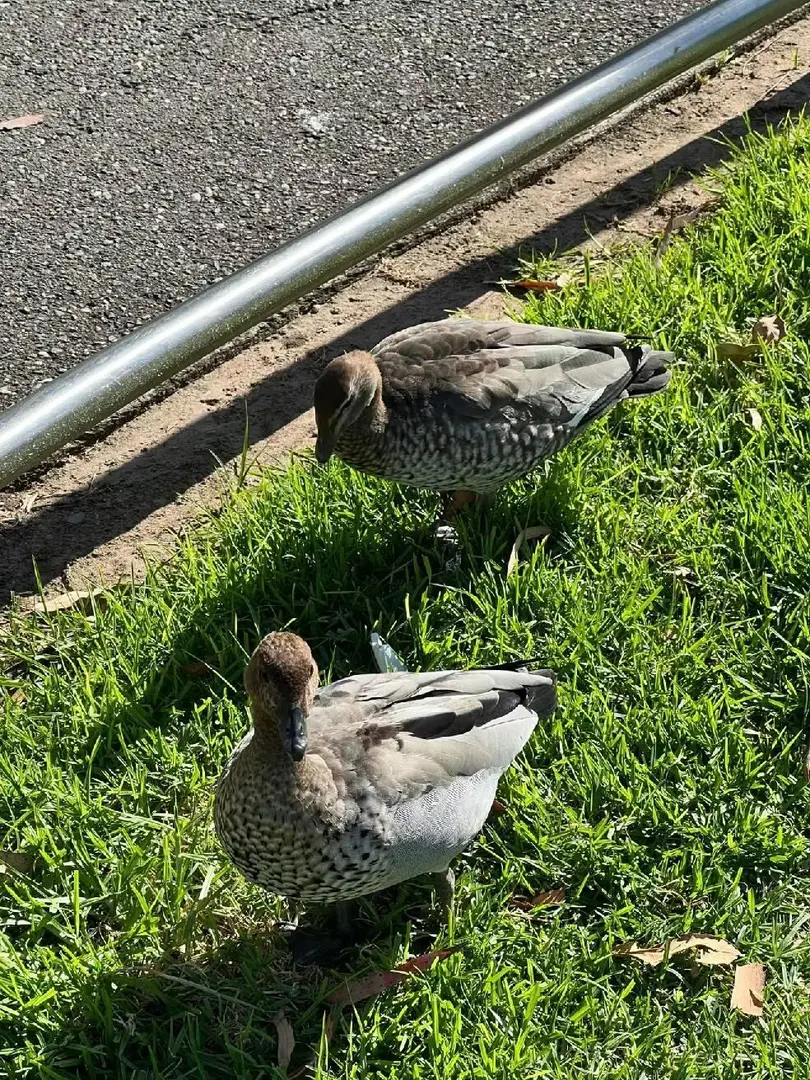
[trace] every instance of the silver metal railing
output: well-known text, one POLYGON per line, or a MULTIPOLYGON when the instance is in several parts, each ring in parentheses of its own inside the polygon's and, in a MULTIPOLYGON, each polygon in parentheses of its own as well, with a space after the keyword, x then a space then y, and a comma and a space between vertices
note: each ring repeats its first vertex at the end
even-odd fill
POLYGON ((281 308, 549 150, 747 36, 803 6, 806 0, 719 0, 530 105, 223 280, 84 361, 0 415, 0 488, 7 484, 133 400, 262 321, 281 308))

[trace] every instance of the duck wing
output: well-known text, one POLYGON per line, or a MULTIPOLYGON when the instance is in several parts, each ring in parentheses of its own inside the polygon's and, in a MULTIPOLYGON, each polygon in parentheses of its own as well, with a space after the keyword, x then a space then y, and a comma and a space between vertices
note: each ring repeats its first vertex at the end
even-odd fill
POLYGON ((556 679, 551 671, 478 670, 419 673, 401 672, 355 676, 330 685, 319 692, 309 716, 309 757, 319 757, 334 778, 340 777, 356 796, 364 793, 385 803, 389 808, 476 773, 501 774, 525 745, 540 716, 551 714, 556 704, 556 679))
POLYGON ((448 319, 412 327, 387 337, 372 350, 383 376, 383 394, 386 404, 393 406, 422 399, 456 414, 482 420, 494 419, 508 410, 530 417, 536 423, 575 428, 603 414, 614 404, 628 396, 653 393, 665 387, 670 376, 665 363, 674 357, 643 346, 628 345, 623 333, 529 325, 506 320, 494 322, 460 319, 448 319))

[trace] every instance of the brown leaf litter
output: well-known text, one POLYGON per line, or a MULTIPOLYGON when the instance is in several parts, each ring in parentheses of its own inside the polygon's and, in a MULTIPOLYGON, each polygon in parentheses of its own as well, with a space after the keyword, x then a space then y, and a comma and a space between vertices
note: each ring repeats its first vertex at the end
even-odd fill
POLYGON ((614 947, 612 955, 616 958, 630 957, 654 968, 666 960, 683 953, 694 952, 694 959, 700 964, 706 966, 729 965, 742 955, 736 947, 724 939, 711 935, 691 933, 668 939, 659 945, 643 946, 634 941, 624 942, 614 947))
POLYGON ((674 236, 688 226, 696 221, 703 215, 716 208, 720 201, 719 197, 711 197, 693 209, 679 214, 674 212, 670 214, 667 224, 657 246, 655 254, 655 265, 659 264, 665 252, 672 242, 674 236))
POLYGON ((774 345, 779 343, 784 337, 786 333, 785 323, 778 314, 761 317, 753 327, 751 333, 752 341, 774 345))
POLYGON ((326 1001, 333 1005, 354 1005, 369 998, 374 997, 388 989, 401 983, 415 973, 427 971, 436 961, 442 960, 459 951, 459 945, 451 948, 436 950, 411 958, 392 970, 374 973, 344 985, 333 992, 326 1001))
POLYGON ((744 964, 736 967, 734 983, 731 1000, 731 1007, 751 1016, 757 1017, 763 1015, 763 998, 766 979, 766 970, 763 964, 744 964))
POLYGON ((278 1037, 277 1061, 280 1068, 286 1071, 290 1063, 295 1045, 294 1031, 290 1022, 281 1010, 273 1017, 272 1022, 276 1028, 278 1037))
POLYGON ((512 897, 509 902, 511 906, 523 911, 530 911, 541 907, 558 906, 564 904, 566 897, 566 889, 563 887, 541 891, 529 899, 518 897, 512 897))
POLYGON ((37 599, 30 608, 30 614, 48 614, 68 610, 75 610, 88 614, 104 610, 107 606, 109 600, 108 591, 102 588, 95 588, 88 590, 69 590, 37 599))
POLYGON ((520 548, 527 542, 546 538, 551 535, 551 530, 545 526, 533 526, 527 528, 520 532, 515 540, 511 549, 507 564, 506 572, 506 576, 509 577, 517 567, 520 548))
POLYGON ((762 354, 762 345, 773 346, 778 345, 786 335, 786 327, 783 319, 777 314, 760 317, 754 324, 751 331, 751 340, 747 343, 721 341, 716 344, 716 353, 719 359, 738 360, 748 360, 762 354))

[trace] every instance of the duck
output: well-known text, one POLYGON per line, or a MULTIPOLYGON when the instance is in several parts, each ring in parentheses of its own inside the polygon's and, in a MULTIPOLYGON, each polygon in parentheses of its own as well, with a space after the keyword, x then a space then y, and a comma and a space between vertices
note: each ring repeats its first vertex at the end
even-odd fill
POLYGON ((215 831, 229 859, 248 881, 296 903, 335 905, 338 938, 351 936, 351 905, 356 899, 422 875, 432 875, 441 906, 448 911, 454 899, 452 862, 481 830, 493 804, 498 781, 527 743, 540 717, 550 716, 556 707, 556 676, 548 669, 527 670, 531 660, 482 669, 358 674, 319 688, 319 671, 308 644, 292 631, 276 631, 265 636, 254 650, 243 676, 253 725, 231 754, 217 783, 214 804, 215 831))
POLYGON ((449 522, 464 506, 531 472, 542 460, 556 453, 621 401, 656 394, 668 385, 673 354, 630 342, 624 333, 523 324, 510 320, 488 321, 465 318, 449 318, 413 326, 388 336, 369 351, 354 350, 330 361, 313 387, 317 435, 314 456, 323 464, 333 455, 359 471, 400 484, 438 490, 442 499, 441 518, 449 522))

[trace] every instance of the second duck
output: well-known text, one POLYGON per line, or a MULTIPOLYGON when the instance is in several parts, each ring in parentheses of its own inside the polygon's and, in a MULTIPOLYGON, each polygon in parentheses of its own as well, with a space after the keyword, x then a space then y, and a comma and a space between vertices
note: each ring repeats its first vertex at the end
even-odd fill
POLYGON ((369 352, 354 351, 332 361, 322 373, 313 392, 317 424, 316 457, 323 463, 333 454, 359 470, 404 484, 443 491, 446 518, 480 494, 488 494, 530 471, 622 400, 654 394, 666 388, 673 354, 654 350, 648 345, 629 344, 623 333, 453 318, 419 325, 388 336, 369 352))

